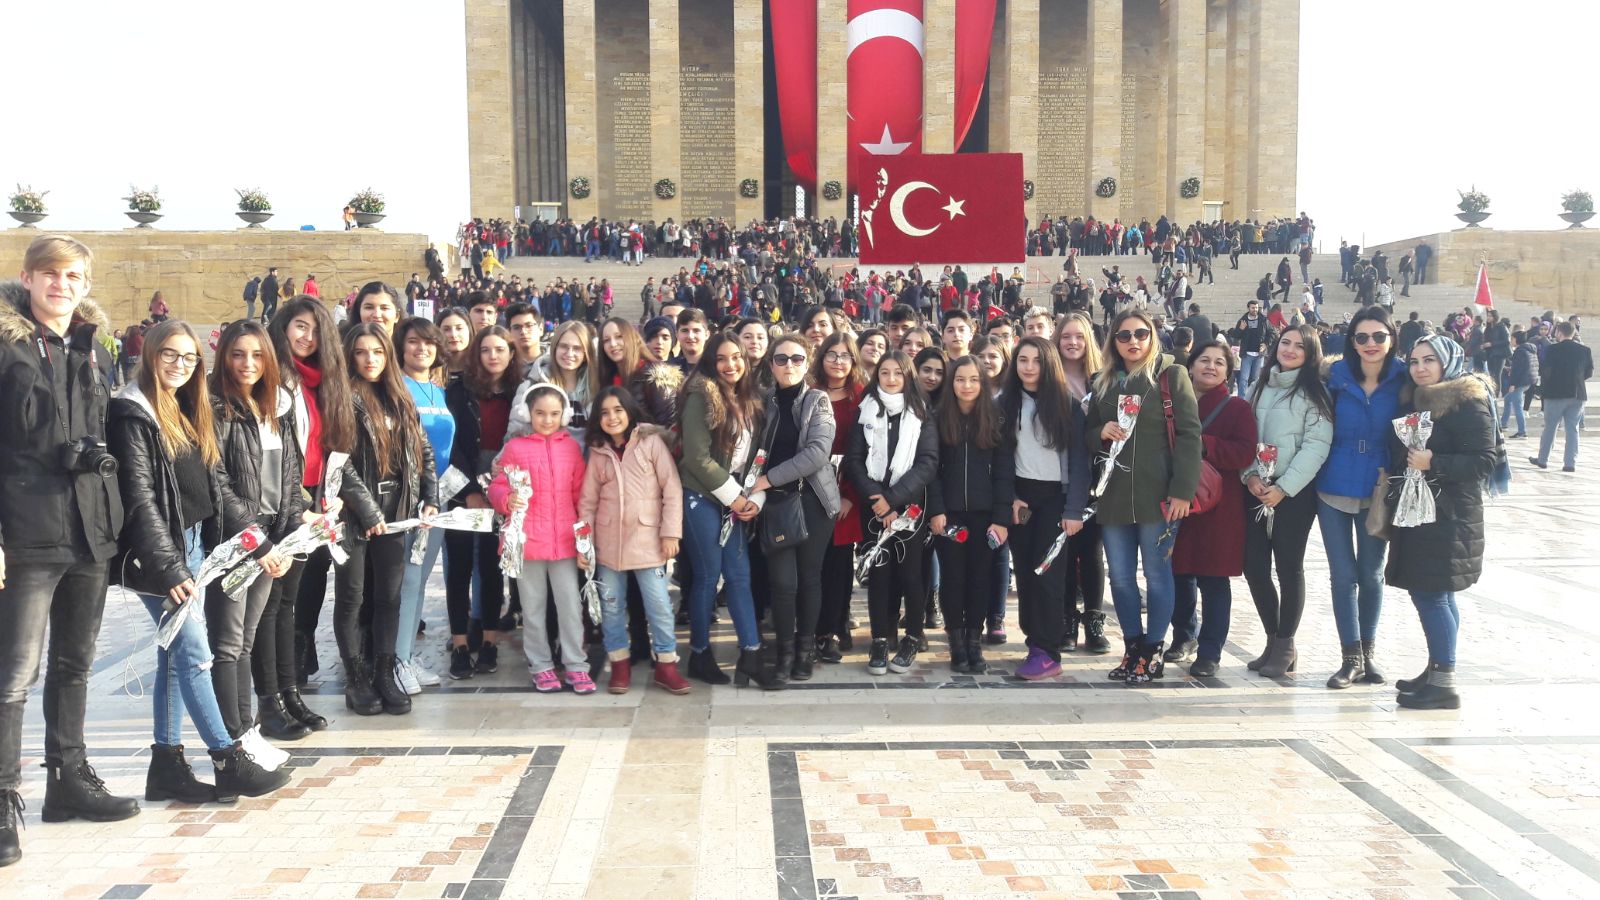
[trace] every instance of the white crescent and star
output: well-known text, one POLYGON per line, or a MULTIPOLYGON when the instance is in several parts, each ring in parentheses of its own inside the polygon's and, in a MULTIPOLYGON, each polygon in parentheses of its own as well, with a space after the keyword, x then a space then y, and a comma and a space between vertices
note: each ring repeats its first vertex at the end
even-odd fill
MULTIPOLYGON (((941 222, 927 228, 914 227, 905 216, 904 205, 911 195, 922 190, 939 191, 935 186, 925 181, 910 181, 896 189, 890 197, 889 212, 892 222, 903 233, 912 237, 923 237, 935 232, 945 223, 941 222)), ((951 222, 959 215, 964 216, 964 200, 958 200, 952 196, 947 195, 947 204, 941 208, 948 213, 951 222)))
MULTIPOLYGON (((861 13, 847 23, 847 59, 860 46, 877 38, 898 38, 912 46, 924 58, 924 23, 911 13, 896 9, 877 9, 861 13)), ((864 142, 859 145, 870 155, 899 155, 911 146, 911 141, 895 141, 886 123, 882 137, 875 143, 864 142)))

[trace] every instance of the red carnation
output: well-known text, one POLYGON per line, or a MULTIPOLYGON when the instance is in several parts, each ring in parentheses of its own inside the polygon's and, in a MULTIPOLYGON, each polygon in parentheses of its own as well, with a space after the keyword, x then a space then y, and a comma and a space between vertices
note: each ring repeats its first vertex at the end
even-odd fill
POLYGON ((261 534, 257 528, 251 527, 242 532, 239 537, 240 546, 247 552, 252 552, 259 548, 261 534))
POLYGON ((916 518, 920 516, 922 512, 920 506, 913 504, 907 507, 905 511, 905 516, 912 518, 916 518))

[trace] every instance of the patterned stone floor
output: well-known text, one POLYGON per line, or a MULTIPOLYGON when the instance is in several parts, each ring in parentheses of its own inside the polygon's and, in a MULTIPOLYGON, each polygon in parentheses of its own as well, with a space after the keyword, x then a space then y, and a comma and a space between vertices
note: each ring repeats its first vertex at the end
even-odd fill
MULTIPOLYGON (((940 635, 909 675, 868 678, 861 650, 783 694, 698 686, 685 698, 638 688, 623 697, 531 694, 515 636, 495 674, 426 691, 409 717, 358 718, 343 711, 331 635, 321 634, 324 665, 307 694, 333 727, 293 746, 292 784, 273 796, 222 808, 148 802, 139 817, 113 824, 40 823, 42 719, 37 694, 30 701, 24 739, 25 859, 0 873, 0 898, 334 897, 517 898, 1021 898, 1110 897, 1591 898, 1600 895, 1600 731, 1594 712, 1600 633, 1592 614, 1600 572, 1600 477, 1535 471, 1519 464, 1514 494, 1490 507, 1490 557, 1483 582, 1462 596, 1460 712, 1398 711, 1391 686, 1329 691, 1322 685, 1338 658, 1319 537, 1307 549, 1309 600, 1297 674, 1269 681, 1244 670, 1262 642, 1243 581, 1236 582, 1230 641, 1218 677, 1195 681, 1178 670, 1147 690, 1105 682, 1109 658, 1069 654, 1061 679, 1032 685, 1009 676, 1022 655, 1013 613, 1011 643, 990 653, 997 671, 979 678, 949 675, 940 635)), ((90 757, 115 791, 141 794, 149 740, 150 624, 133 602, 111 598, 91 688, 90 757)), ((1388 590, 1379 650, 1390 677, 1413 675, 1425 661, 1420 629, 1404 592, 1388 590)), ((422 649, 442 669, 442 587, 435 582, 422 649)))

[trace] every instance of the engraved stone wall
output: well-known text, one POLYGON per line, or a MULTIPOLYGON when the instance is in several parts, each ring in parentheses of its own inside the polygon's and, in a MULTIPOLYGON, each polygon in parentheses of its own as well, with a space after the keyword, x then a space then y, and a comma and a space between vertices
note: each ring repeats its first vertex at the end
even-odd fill
POLYGON ((733 217, 738 176, 735 171, 736 116, 733 0, 702 0, 680 4, 680 107, 681 173, 680 193, 684 217, 733 217))
POLYGON ((594 17, 599 166, 595 191, 603 214, 613 218, 649 219, 652 212, 651 100, 649 30, 637 26, 648 19, 649 0, 608 0, 594 17))

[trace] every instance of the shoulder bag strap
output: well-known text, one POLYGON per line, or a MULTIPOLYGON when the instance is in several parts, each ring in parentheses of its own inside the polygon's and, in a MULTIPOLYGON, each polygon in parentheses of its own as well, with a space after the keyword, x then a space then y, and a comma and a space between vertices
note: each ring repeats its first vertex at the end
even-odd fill
POLYGON ((1169 451, 1175 451, 1175 425, 1169 375, 1171 366, 1162 372, 1158 380, 1161 394, 1168 441, 1169 451))

